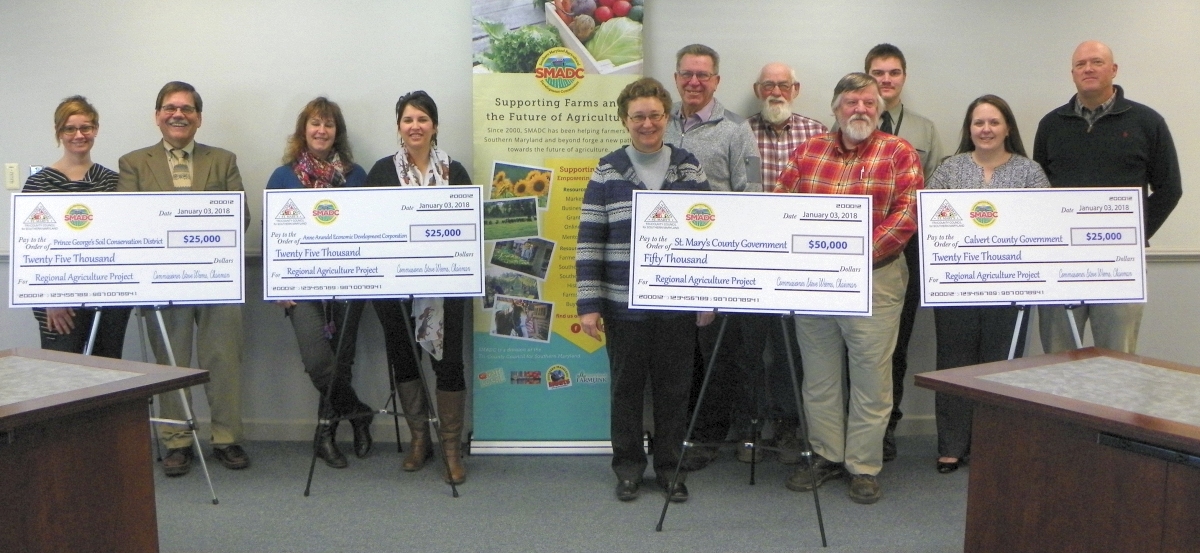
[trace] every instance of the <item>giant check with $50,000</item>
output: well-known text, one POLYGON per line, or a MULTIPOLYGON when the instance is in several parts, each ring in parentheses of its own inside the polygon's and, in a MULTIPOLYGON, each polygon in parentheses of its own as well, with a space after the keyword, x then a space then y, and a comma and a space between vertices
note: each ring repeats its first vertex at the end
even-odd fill
POLYGON ((872 239, 870 196, 707 192, 638 191, 634 192, 629 307, 642 309, 717 310, 723 311, 867 316, 871 315, 872 239))

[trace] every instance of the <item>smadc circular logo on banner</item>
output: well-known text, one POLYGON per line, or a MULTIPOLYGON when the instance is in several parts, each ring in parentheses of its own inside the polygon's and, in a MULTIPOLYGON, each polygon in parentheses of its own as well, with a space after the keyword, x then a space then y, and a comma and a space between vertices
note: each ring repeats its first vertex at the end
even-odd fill
POLYGON ((81 230, 90 225, 94 217, 90 209, 86 206, 82 204, 74 204, 67 209, 63 219, 70 229, 81 230))
POLYGON ((314 206, 312 213, 314 220, 323 225, 328 225, 333 223, 338 217, 340 213, 337 205, 332 200, 326 199, 321 199, 314 206))
POLYGON ((535 76, 544 88, 552 93, 563 94, 570 92, 576 88, 584 77, 585 72, 580 58, 576 54, 566 47, 556 47, 545 51, 538 60, 535 67, 535 76))

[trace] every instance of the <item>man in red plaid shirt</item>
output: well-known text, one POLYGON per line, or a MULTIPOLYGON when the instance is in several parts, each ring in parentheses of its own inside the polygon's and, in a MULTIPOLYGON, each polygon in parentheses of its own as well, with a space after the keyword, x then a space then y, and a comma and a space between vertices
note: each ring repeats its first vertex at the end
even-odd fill
POLYGON ((850 475, 849 497, 857 503, 872 504, 882 496, 876 477, 882 468, 882 443, 892 407, 892 357, 909 272, 902 258, 905 245, 915 230, 915 191, 923 186, 922 166, 917 152, 904 140, 877 130, 878 116, 884 104, 877 81, 866 73, 852 73, 842 78, 835 88, 832 106, 839 130, 814 137, 795 150, 780 177, 775 192, 872 195, 873 201, 873 316, 796 316, 796 329, 804 366, 803 398, 814 453, 815 475, 804 465, 787 480, 789 490, 808 491, 833 478, 850 475), (847 411, 844 391, 846 374, 849 378, 849 407, 847 411))

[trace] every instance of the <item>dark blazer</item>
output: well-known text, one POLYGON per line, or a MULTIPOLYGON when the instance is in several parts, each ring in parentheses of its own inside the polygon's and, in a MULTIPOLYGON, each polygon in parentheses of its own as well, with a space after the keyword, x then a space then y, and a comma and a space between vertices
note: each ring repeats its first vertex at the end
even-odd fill
MULTIPOLYGON (((130 152, 119 159, 118 192, 174 192, 175 188, 171 177, 166 150, 161 141, 149 147, 130 152)), ((240 191, 244 190, 235 154, 226 150, 195 143, 192 166, 193 174, 191 191, 240 191)), ((245 226, 249 228, 250 218, 249 201, 244 203, 245 211, 245 226)))

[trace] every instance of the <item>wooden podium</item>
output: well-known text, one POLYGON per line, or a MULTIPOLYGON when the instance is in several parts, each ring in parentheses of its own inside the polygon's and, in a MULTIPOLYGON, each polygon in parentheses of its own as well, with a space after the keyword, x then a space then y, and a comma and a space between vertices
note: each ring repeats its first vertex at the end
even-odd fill
POLYGON ((0 351, 0 550, 5 553, 78 552, 158 552, 158 540, 147 397, 208 381, 208 372, 104 358, 25 348, 0 351))
POLYGON ((975 400, 964 552, 1194 552, 1200 550, 1200 368, 1093 348, 921 374, 915 376, 917 385, 975 400))

